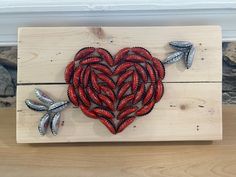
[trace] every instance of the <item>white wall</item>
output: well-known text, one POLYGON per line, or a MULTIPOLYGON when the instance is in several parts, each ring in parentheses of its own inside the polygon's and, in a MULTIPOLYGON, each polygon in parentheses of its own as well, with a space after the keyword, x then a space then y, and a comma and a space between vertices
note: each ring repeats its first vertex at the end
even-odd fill
POLYGON ((223 39, 227 41, 230 40, 236 40, 236 0, 188 0, 190 1, 182 0, 115 0, 111 1, 107 0, 51 0, 0 0, 0 45, 15 45, 17 38, 17 28, 23 26, 99 26, 103 25, 108 26, 130 26, 173 25, 221 25, 223 30, 223 39))

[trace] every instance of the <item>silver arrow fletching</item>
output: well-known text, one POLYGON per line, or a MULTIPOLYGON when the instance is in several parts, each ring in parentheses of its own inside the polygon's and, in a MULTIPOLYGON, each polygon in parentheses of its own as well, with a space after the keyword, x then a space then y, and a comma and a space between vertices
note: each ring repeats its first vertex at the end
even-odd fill
POLYGON ((29 108, 35 111, 47 111, 48 108, 46 106, 34 101, 30 100, 31 99, 27 99, 26 98, 25 103, 28 107, 29 108))
POLYGON ((50 106, 49 107, 48 111, 53 112, 51 113, 56 113, 61 111, 66 107, 68 106, 69 102, 67 101, 60 101, 62 102, 57 102, 53 104, 50 106))
POLYGON ((175 52, 169 55, 163 62, 163 64, 169 64, 174 63, 178 61, 184 56, 184 52, 180 51, 176 51, 178 52, 175 52))
POLYGON ((44 115, 40 120, 38 126, 38 130, 41 135, 45 135, 49 124, 50 122, 50 117, 48 113, 44 114, 44 115))
POLYGON ((188 41, 171 41, 173 42, 169 42, 169 45, 172 47, 177 49, 178 51, 178 49, 181 50, 179 49, 185 50, 183 49, 188 49, 194 45, 190 42, 188 41))
POLYGON ((187 69, 187 63, 189 51, 188 51, 184 53, 184 62, 187 69))
POLYGON ((70 102, 68 101, 64 101, 54 102, 54 100, 53 100, 42 91, 39 89, 35 88, 35 94, 37 97, 42 103, 39 103, 26 98, 25 103, 30 109, 37 111, 47 111, 45 112, 47 113, 42 116, 38 124, 38 130, 40 134, 41 135, 45 135, 47 131, 47 129, 50 123, 50 128, 53 135, 57 135, 59 129, 60 119, 61 116, 60 113, 64 108, 68 106, 70 102))
POLYGON ((185 47, 181 48, 183 47, 170 46, 177 51, 180 51, 185 52, 189 50, 191 48, 187 47, 188 48, 185 47))
POLYGON ((35 88, 35 93, 37 98, 44 103, 48 105, 51 105, 55 102, 53 100, 42 91, 39 89, 35 88))
POLYGON ((195 47, 192 47, 189 52, 187 58, 186 63, 185 63, 188 70, 192 65, 195 53, 195 47))
POLYGON ((50 125, 51 131, 53 135, 57 135, 58 133, 59 126, 60 122, 60 118, 61 116, 59 112, 55 114, 52 118, 50 125))

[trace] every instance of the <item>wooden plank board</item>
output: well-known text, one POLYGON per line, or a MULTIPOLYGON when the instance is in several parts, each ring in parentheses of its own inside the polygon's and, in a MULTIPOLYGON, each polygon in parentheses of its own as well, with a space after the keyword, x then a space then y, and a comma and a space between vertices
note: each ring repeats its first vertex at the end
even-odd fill
POLYGON ((159 141, 182 140, 212 140, 221 139, 222 135, 222 121, 221 98, 222 76, 221 43, 221 35, 220 28, 216 26, 191 26, 187 27, 104 27, 100 28, 84 27, 40 28, 19 28, 18 60, 17 112, 17 142, 22 143, 65 142, 94 142, 117 141, 159 141), (76 108, 70 107, 62 113, 64 124, 60 130, 60 133, 55 137, 49 133, 45 136, 40 136, 37 131, 37 124, 42 114, 29 110, 24 104, 25 98, 33 98, 33 89, 37 87, 47 91, 56 99, 67 99, 66 92, 67 85, 64 84, 64 69, 67 63, 72 60, 76 52, 81 48, 88 46, 103 47, 109 50, 113 55, 122 48, 129 46, 141 46, 150 50, 153 55, 163 60, 171 50, 168 46, 168 42, 174 40, 189 40, 195 44, 197 51, 192 68, 186 71, 182 62, 172 65, 166 67, 165 89, 165 93, 161 101, 157 104, 152 112, 146 116, 138 119, 122 133, 116 135, 112 135, 96 120, 87 118, 76 108))
MULTIPOLYGON (((37 130, 37 124, 42 113, 35 112, 28 109, 24 102, 26 98, 35 99, 33 92, 35 85, 19 86, 17 92, 18 97, 17 102, 17 141, 23 143, 48 142, 83 142, 128 141, 159 141, 182 140, 212 140, 221 139, 222 135, 221 124, 222 105, 218 103, 221 102, 221 83, 165 83, 165 93, 161 101, 157 104, 151 113, 143 117, 138 118, 135 122, 122 133, 115 135, 110 134, 99 121, 85 117, 80 110, 71 106, 62 112, 64 126, 60 128, 60 133, 55 137, 49 133, 45 136, 40 136, 37 130)), ((53 98, 67 99, 66 91, 67 89, 67 85, 37 85, 38 88, 48 91, 53 98)))
POLYGON ((221 48, 221 35, 220 28, 216 26, 202 26, 194 27, 188 26, 190 27, 112 27, 92 28, 82 27, 60 28, 19 28, 18 61, 18 83, 52 83, 56 82, 59 83, 64 82, 64 77, 63 75, 65 66, 71 61, 78 50, 88 46, 101 47, 105 48, 114 55, 117 52, 121 49, 128 46, 139 46, 147 48, 151 52, 153 56, 157 57, 163 60, 169 52, 174 51, 168 46, 168 42, 175 40, 187 40, 192 42, 196 47, 196 53, 193 65, 191 70, 184 69, 182 61, 174 65, 167 66, 165 82, 172 82, 195 81, 221 81, 222 75, 221 48))

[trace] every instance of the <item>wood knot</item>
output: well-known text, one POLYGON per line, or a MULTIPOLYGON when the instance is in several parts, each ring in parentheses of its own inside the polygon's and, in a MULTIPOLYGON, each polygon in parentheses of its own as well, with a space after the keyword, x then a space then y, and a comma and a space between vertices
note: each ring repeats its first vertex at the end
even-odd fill
POLYGON ((181 104, 180 109, 183 110, 187 109, 187 106, 186 105, 182 105, 181 104))
POLYGON ((94 28, 90 28, 91 33, 93 33, 98 39, 102 39, 105 38, 105 34, 103 29, 100 27, 92 27, 94 28))

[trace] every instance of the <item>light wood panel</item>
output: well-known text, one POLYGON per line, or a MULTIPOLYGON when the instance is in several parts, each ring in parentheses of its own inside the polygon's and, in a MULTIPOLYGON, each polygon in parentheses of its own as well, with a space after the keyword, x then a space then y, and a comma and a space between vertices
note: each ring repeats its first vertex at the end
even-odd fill
POLYGON ((212 140, 221 139, 222 135, 221 88, 222 83, 221 34, 220 26, 183 26, 181 27, 85 27, 23 28, 19 28, 18 55, 18 72, 17 103, 17 142, 22 143, 51 142, 95 142, 118 141, 159 141, 182 140, 212 140), (187 40, 193 42, 196 48, 196 53, 193 65, 189 70, 185 69, 183 61, 177 63, 166 67, 165 90, 164 96, 152 112, 145 117, 138 118, 133 124, 122 133, 116 135, 112 135, 97 121, 86 118, 78 109, 70 107, 63 113, 64 126, 62 127, 59 135, 55 137, 49 134, 43 137, 39 136, 37 129, 37 124, 41 114, 33 112, 25 107, 24 103, 24 99, 32 97, 34 88, 37 87, 47 91, 58 99, 68 99, 66 95, 66 84, 57 85, 57 83, 64 83, 64 69, 68 62, 72 60, 76 52, 80 49, 87 46, 102 47, 108 49, 114 56, 116 52, 125 47, 139 46, 147 48, 154 56, 163 60, 171 50, 167 43, 174 40, 187 40), (50 83, 50 85, 44 85, 43 83, 50 83))
POLYGON ((163 60, 169 52, 174 51, 168 46, 168 42, 175 40, 186 40, 190 41, 195 45, 197 50, 192 68, 189 70, 185 69, 182 61, 176 64, 172 65, 166 67, 166 76, 165 81, 169 82, 190 81, 222 81, 221 40, 221 29, 217 26, 183 26, 181 27, 103 27, 99 28, 85 27, 81 27, 29 28, 19 28, 18 51, 18 83, 47 83, 64 82, 64 67, 71 61, 78 50, 86 46, 102 47, 108 49, 113 55, 121 49, 125 47, 139 46, 144 47, 150 51, 152 55, 163 60))
POLYGON ((55 142, 95 142, 118 141, 159 141, 182 140, 212 140, 221 139, 222 135, 222 122, 221 118, 222 113, 221 108, 221 83, 165 83, 165 93, 161 101, 157 103, 153 111, 149 114, 143 117, 137 118, 137 120, 123 132, 114 136, 97 120, 88 118, 78 109, 71 106, 62 112, 62 121, 64 121, 64 126, 61 127, 60 132, 57 136, 53 136, 50 132, 45 136, 40 136, 37 129, 37 125, 42 113, 35 112, 28 109, 24 102, 26 98, 36 99, 33 92, 34 88, 37 87, 48 92, 54 99, 67 99, 67 85, 38 85, 18 86, 17 95, 18 95, 17 106, 17 142, 22 143, 55 142))
POLYGON ((235 129, 236 125, 236 105, 223 105, 223 140, 211 142, 207 141, 173 142, 167 142, 117 143, 77 143, 37 144, 16 144, 16 137, 15 130, 16 122, 15 109, 0 109, 0 168, 1 176, 8 177, 17 177, 21 176, 28 177, 40 177, 44 176, 51 177, 62 177, 66 176, 77 177, 86 177, 99 176, 108 177, 112 176, 117 177, 122 177, 126 176, 133 177, 187 177, 191 176, 202 177, 232 177, 236 176, 236 133, 235 129))

